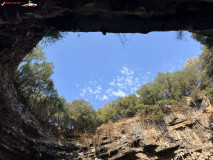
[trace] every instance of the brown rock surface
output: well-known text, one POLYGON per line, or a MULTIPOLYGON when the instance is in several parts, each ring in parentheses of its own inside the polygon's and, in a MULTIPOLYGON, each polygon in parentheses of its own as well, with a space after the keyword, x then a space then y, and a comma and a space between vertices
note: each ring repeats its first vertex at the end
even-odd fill
POLYGON ((0 29, 0 55, 1 59, 0 64, 13 69, 17 66, 25 55, 47 34, 52 31, 93 32, 101 31, 104 34, 108 32, 115 33, 147 33, 153 31, 187 30, 188 31, 203 33, 209 36, 213 36, 213 1, 209 0, 124 0, 62 0, 41 0, 36 2, 39 6, 33 9, 22 7, 18 5, 5 5, 4 7, 0 6, 0 29))
MULTIPOLYGON (((18 5, 10 5, 0 6, 0 85, 0 159, 61 159, 65 158, 72 159, 77 156, 77 149, 75 145, 67 146, 61 146, 44 131, 33 116, 29 112, 26 107, 21 103, 13 85, 12 78, 12 74, 25 55, 46 35, 52 31, 95 32, 99 31, 104 34, 108 32, 115 33, 146 33, 153 31, 185 30, 194 32, 203 33, 209 36, 213 36, 213 4, 212 0, 62 0, 38 0, 38 7, 33 10, 19 7, 18 5)), ((152 139, 146 138, 146 144, 150 144, 150 147, 145 147, 145 152, 153 152, 159 150, 159 146, 151 144, 152 139)), ((204 114, 207 117, 212 117, 211 113, 208 112, 204 114)), ((199 137, 202 135, 200 132, 195 135, 199 137)), ((207 122, 203 118, 200 123, 207 122)), ((178 146, 173 146, 171 150, 174 150, 178 146)), ((191 122, 185 121, 185 126, 191 122)), ((139 152, 137 155, 141 155, 143 153, 139 152)), ((183 116, 181 120, 185 120, 183 116)), ((195 124, 199 124, 196 120, 195 124)))
POLYGON ((145 121, 140 117, 135 117, 131 119, 126 119, 111 125, 103 125, 98 128, 97 133, 93 138, 86 137, 87 141, 84 140, 84 147, 80 147, 83 141, 80 141, 79 146, 80 150, 78 151, 79 155, 82 159, 109 159, 114 160, 121 159, 119 160, 127 159, 132 160, 136 159, 149 160, 153 159, 170 160, 209 160, 213 159, 213 107, 207 98, 203 98, 201 103, 197 103, 193 108, 188 105, 180 106, 185 108, 184 112, 182 111, 174 111, 167 113, 163 120, 154 123, 145 121))

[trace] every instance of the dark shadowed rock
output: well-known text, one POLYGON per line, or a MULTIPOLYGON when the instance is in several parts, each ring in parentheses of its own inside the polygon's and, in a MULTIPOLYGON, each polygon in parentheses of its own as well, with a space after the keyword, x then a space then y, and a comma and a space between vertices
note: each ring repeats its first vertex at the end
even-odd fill
MULTIPOLYGON (((213 2, 210 0, 62 0, 38 0, 38 7, 33 9, 23 8, 17 5, 6 5, 0 8, 0 103, 0 159, 15 159, 19 160, 28 159, 72 159, 81 157, 85 157, 81 151, 73 144, 65 145, 58 144, 56 140, 43 130, 37 121, 20 100, 13 85, 12 74, 25 55, 31 51, 43 37, 54 31, 90 32, 115 33, 147 33, 153 31, 160 31, 183 30, 204 34, 209 36, 213 36, 213 2)), ((135 119, 129 120, 124 124, 128 129, 116 134, 116 139, 113 143, 105 141, 101 150, 85 154, 90 158, 95 157, 103 159, 111 158, 118 159, 135 159, 138 157, 161 157, 165 158, 164 154, 170 152, 169 157, 193 156, 206 157, 210 156, 212 129, 210 128, 210 121, 204 117, 213 117, 208 110, 203 113, 194 111, 188 115, 184 115, 176 113, 167 116, 163 123, 159 125, 154 124, 145 126, 135 119), (111 144, 120 145, 119 150, 110 146, 111 144), (187 135, 189 131, 193 134, 194 139, 187 135), (190 115, 193 119, 188 119, 190 115), (120 144, 116 144, 118 139, 120 144), (129 147, 135 145, 139 147, 129 147)), ((190 107, 193 111, 198 108, 190 107)))

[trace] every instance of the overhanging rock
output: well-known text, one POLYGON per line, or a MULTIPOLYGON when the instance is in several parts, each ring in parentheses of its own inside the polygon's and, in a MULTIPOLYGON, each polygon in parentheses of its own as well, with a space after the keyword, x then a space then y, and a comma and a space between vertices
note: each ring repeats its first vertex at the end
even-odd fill
MULTIPOLYGON (((183 30, 204 34, 213 37, 213 0, 62 0, 38 0, 37 7, 30 9, 22 7, 18 5, 8 5, 0 6, 0 84, 0 124, 1 128, 0 133, 0 160, 3 154, 4 159, 29 159, 29 156, 34 155, 33 159, 47 159, 51 157, 57 157, 56 151, 62 149, 55 147, 54 141, 47 141, 47 136, 40 127, 36 120, 28 111, 23 109, 24 105, 20 102, 17 94, 14 88, 12 80, 12 72, 19 64, 25 55, 35 47, 40 40, 51 31, 93 32, 112 33, 147 33, 153 31, 160 31, 183 30), (45 148, 49 148, 47 153, 45 148)), ((76 147, 68 148, 75 153, 76 147)))
POLYGON ((184 30, 201 33, 205 34, 209 36, 213 36, 213 2, 209 0, 132 0, 53 0, 41 0, 37 2, 38 6, 30 9, 16 5, 5 5, 0 7, 0 29, 1 27, 0 36, 1 40, 0 49, 1 62, 8 65, 10 60, 14 67, 16 67, 24 56, 49 32, 55 30, 55 31, 92 32, 99 32, 105 33, 109 32, 114 33, 147 33, 153 31, 161 31, 184 30))

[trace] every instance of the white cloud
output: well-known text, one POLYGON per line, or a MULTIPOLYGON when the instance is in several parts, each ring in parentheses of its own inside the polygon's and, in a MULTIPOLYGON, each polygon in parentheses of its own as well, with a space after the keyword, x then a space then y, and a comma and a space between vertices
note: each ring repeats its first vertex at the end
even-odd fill
POLYGON ((149 75, 153 72, 149 71, 148 70, 147 75, 149 75))
POLYGON ((102 92, 102 87, 99 85, 97 86, 93 89, 90 88, 92 87, 89 87, 87 88, 89 93, 92 94, 98 94, 102 92))
POLYGON ((123 97, 127 96, 127 94, 121 90, 119 89, 118 91, 114 91, 113 90, 112 95, 119 97, 123 97))
POLYGON ((93 90, 89 87, 88 86, 88 90, 90 94, 93 94, 93 90))
MULTIPOLYGON (((127 67, 123 67, 120 71, 121 74, 119 75, 110 82, 109 85, 112 86, 114 90, 113 91, 115 92, 119 89, 125 90, 127 93, 132 92, 133 89, 131 88, 139 87, 141 85, 137 76, 136 76, 134 71, 133 70, 133 69, 127 67)), ((108 93, 110 92, 107 89, 108 93)), ((111 92, 112 94, 112 91, 111 92)))
POLYGON ((133 93, 140 88, 134 87, 132 88, 131 89, 132 94, 133 93))
POLYGON ((88 86, 83 89, 82 88, 80 95, 85 98, 94 99, 103 101, 112 99, 112 98, 128 96, 126 95, 130 94, 135 93, 136 90, 140 88, 141 85, 146 83, 149 81, 149 77, 152 72, 148 71, 143 75, 141 75, 141 70, 137 70, 137 68, 134 70, 128 67, 122 67, 119 74, 114 78, 107 84, 105 86, 101 84, 103 83, 102 80, 99 79, 98 81, 89 81, 87 85, 88 86))
POLYGON ((101 99, 102 100, 108 100, 109 99, 108 96, 104 95, 103 95, 101 99))
POLYGON ((106 90, 106 93, 110 93, 114 90, 111 88, 110 88, 106 90))
POLYGON ((97 82, 98 81, 89 81, 90 84, 95 85, 97 82))
POLYGON ((87 87, 82 89, 81 90, 80 96, 84 98, 92 98, 94 96, 98 95, 102 93, 102 89, 101 85, 98 85, 94 84, 97 82, 93 81, 89 81, 90 86, 87 87), (93 82, 95 83, 91 83, 92 82, 93 82))
POLYGON ((124 77, 117 76, 117 80, 115 81, 119 82, 122 82, 124 79, 124 77))
POLYGON ((144 75, 141 79, 142 79, 142 83, 144 84, 148 83, 149 79, 149 76, 148 75, 144 75))
POLYGON ((129 87, 130 86, 135 85, 133 84, 134 82, 133 83, 134 80, 132 76, 129 76, 128 78, 127 76, 126 83, 129 87))
POLYGON ((109 83, 109 85, 114 86, 115 86, 115 84, 114 79, 113 81, 109 83))
POLYGON ((134 73, 134 71, 133 70, 126 67, 123 67, 120 72, 122 73, 120 74, 127 75, 133 75, 134 73))
POLYGON ((85 93, 87 92, 86 89, 82 89, 82 92, 85 93))
POLYGON ((80 95, 80 96, 85 97, 85 96, 87 92, 87 90, 86 89, 82 89, 80 95))
POLYGON ((102 100, 100 101, 108 100, 109 99, 107 95, 99 96, 101 95, 97 95, 96 94, 95 99, 102 100))

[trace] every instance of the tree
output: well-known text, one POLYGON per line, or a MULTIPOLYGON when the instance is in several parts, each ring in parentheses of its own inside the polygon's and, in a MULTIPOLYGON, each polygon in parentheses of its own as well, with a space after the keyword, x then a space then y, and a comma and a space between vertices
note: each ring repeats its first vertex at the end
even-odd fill
POLYGON ((208 47, 204 47, 203 50, 202 54, 200 56, 201 61, 203 69, 204 70, 205 70, 207 75, 211 80, 212 82, 213 76, 213 50, 210 50, 206 48, 208 47))
POLYGON ((39 120, 44 121, 49 121, 54 114, 56 112, 60 109, 61 109, 63 104, 59 97, 57 90, 54 88, 54 84, 52 79, 50 78, 53 72, 53 64, 49 62, 46 61, 45 52, 44 52, 42 47, 41 46, 37 46, 36 48, 25 57, 20 65, 17 69, 14 74, 14 83, 19 94, 23 101, 28 107, 30 110, 39 120))
POLYGON ((173 77, 172 73, 167 72, 163 73, 164 72, 158 72, 157 76, 154 81, 159 88, 161 96, 159 97, 161 97, 160 100, 163 100, 173 98, 174 100, 174 95, 172 91, 173 81, 173 77))
POLYGON ((103 106, 105 107, 99 108, 98 107, 97 114, 97 121, 99 125, 104 124, 102 123, 107 123, 109 119, 108 114, 109 110, 112 108, 112 104, 113 103, 109 102, 108 103, 103 106))
POLYGON ((207 75, 211 80, 212 82, 213 76, 213 37, 209 37, 201 34, 197 34, 193 33, 192 35, 192 39, 193 38, 199 42, 203 45, 204 45, 203 52, 200 56, 201 62, 202 60, 203 69, 205 69, 207 74, 207 75))
POLYGON ((158 84, 154 82, 149 82, 151 83, 148 83, 144 85, 143 84, 139 90, 137 90, 137 95, 138 93, 141 99, 143 104, 148 105, 155 105, 157 102, 158 101, 162 98, 162 94, 158 84))
POLYGON ((184 70, 188 76, 186 76, 187 78, 187 82, 188 86, 192 86, 191 89, 193 89, 195 87, 199 86, 200 90, 202 90, 206 88, 209 85, 208 80, 207 74, 206 70, 204 66, 204 62, 201 57, 196 57, 188 59, 184 65, 184 70))
POLYGON ((69 103, 68 102, 66 107, 68 112, 69 117, 70 127, 75 130, 81 132, 91 132, 95 130, 97 126, 96 118, 96 114, 91 104, 83 99, 75 99, 77 100, 73 100, 71 104, 69 103))
POLYGON ((135 109, 137 98, 138 97, 134 94, 124 97, 120 97, 114 101, 112 106, 116 112, 117 115, 119 119, 123 118, 132 117, 136 114, 137 111, 135 109))
POLYGON ((201 34, 196 33, 192 33, 191 37, 199 42, 203 45, 207 47, 209 49, 213 48, 213 37, 209 37, 201 34))
POLYGON ((66 32, 52 31, 50 32, 45 36, 41 42, 42 44, 46 46, 51 45, 57 42, 58 41, 63 39, 67 34, 66 32))

